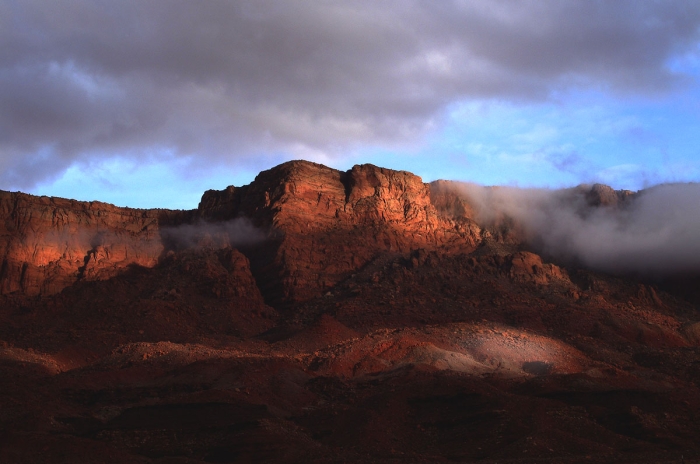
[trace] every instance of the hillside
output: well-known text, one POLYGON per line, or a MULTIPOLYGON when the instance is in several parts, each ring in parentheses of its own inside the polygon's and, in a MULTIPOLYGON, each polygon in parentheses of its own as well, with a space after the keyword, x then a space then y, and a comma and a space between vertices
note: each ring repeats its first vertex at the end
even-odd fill
POLYGON ((263 172, 249 185, 205 192, 196 211, 140 210, 0 191, 0 460, 8 462, 129 462, 158 463, 247 462, 700 462, 700 423, 700 314, 697 308, 697 270, 688 259, 663 260, 664 241, 643 262, 633 247, 618 257, 612 252, 631 240, 603 242, 588 226, 612 219, 639 228, 633 216, 650 194, 618 191, 602 185, 582 186, 550 194, 530 193, 525 202, 500 209, 501 189, 479 190, 449 180, 426 183, 411 173, 362 164, 344 172, 309 162, 292 161, 263 172), (587 248, 560 239, 561 223, 582 232, 587 248))

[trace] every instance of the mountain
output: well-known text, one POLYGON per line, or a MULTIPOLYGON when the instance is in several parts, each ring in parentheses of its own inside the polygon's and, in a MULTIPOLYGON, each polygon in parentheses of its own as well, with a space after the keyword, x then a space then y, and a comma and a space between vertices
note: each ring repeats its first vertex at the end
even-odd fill
POLYGON ((427 184, 411 173, 361 164, 344 173, 309 161, 292 161, 263 172, 249 185, 205 192, 196 211, 143 210, 0 191, 0 455, 8 462, 127 462, 162 463, 241 462, 690 462, 700 459, 696 415, 700 407, 700 315, 697 309, 695 268, 658 267, 653 252, 645 273, 619 264, 624 258, 593 259, 553 233, 572 223, 599 250, 612 253, 591 224, 621 233, 650 195, 616 190, 598 184, 549 193, 482 189, 444 180, 427 184))

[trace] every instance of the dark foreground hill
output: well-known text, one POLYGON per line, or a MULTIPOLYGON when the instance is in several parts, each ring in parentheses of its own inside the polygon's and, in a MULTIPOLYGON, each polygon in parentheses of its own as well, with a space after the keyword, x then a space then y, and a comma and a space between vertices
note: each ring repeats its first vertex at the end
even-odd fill
MULTIPOLYGON (((696 304, 696 280, 690 269, 679 275, 605 274, 552 254, 530 239, 521 222, 507 214, 484 220, 472 198, 457 183, 425 183, 410 173, 364 165, 342 172, 309 162, 290 162, 261 173, 251 185, 204 193, 197 211, 140 210, 14 193, 0 193, 0 462, 202 463, 207 462, 700 462, 700 316, 696 304)), ((622 212, 636 195, 596 185, 568 190, 563 201, 622 212)))

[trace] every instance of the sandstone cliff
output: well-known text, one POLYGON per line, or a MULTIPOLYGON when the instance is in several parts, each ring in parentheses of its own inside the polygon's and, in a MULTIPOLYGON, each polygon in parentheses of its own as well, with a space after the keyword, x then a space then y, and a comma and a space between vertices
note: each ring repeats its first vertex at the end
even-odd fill
POLYGON ((207 220, 224 220, 239 216, 253 218, 257 225, 280 233, 264 245, 268 253, 258 253, 252 260, 262 285, 277 281, 276 297, 289 301, 304 300, 323 292, 364 266, 379 254, 389 252, 401 253, 420 248, 472 251, 481 241, 481 230, 475 222, 465 215, 448 214, 447 208, 438 209, 431 199, 431 187, 411 173, 380 168, 372 165, 358 165, 346 173, 313 163, 296 161, 283 164, 260 174, 251 185, 239 188, 230 187, 222 191, 209 191, 205 193, 199 206, 200 217, 207 220))
MULTIPOLYGON (((477 223, 474 208, 454 182, 440 181, 427 184, 414 174, 360 164, 344 172, 306 161, 291 161, 263 172, 249 185, 205 192, 197 209, 189 211, 145 210, 122 208, 98 202, 83 202, 0 191, 0 294, 42 296, 54 294, 80 280, 102 280, 112 277, 132 265, 153 267, 167 250, 199 246, 218 248, 232 246, 240 248, 249 259, 256 282, 270 303, 302 301, 323 294, 382 254, 404 254, 416 249, 468 253, 481 246, 490 253, 510 254, 516 251, 522 239, 508 220, 488 229, 477 223), (225 227, 243 219, 248 222, 245 228, 225 227), (232 234, 255 235, 254 239, 232 234)), ((630 192, 617 192, 605 186, 595 185, 575 190, 591 204, 606 206, 623 202, 630 192)))
POLYGON ((163 210, 142 210, 118 207, 100 202, 83 202, 50 197, 38 197, 20 193, 0 192, 0 294, 17 293, 29 296, 54 294, 81 279, 90 280, 104 279, 112 276, 129 265, 154 266, 163 250, 159 231, 159 224, 174 219, 179 212, 163 210))

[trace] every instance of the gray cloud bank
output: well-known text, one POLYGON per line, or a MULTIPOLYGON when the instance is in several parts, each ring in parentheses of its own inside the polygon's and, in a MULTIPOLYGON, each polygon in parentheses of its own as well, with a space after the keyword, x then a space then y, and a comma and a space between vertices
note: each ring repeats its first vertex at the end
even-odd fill
POLYGON ((154 149, 164 149, 177 156, 200 156, 202 163, 250 162, 270 154, 287 153, 294 157, 336 156, 361 144, 402 144, 414 140, 439 123, 441 111, 450 103, 463 98, 543 99, 556 90, 575 86, 601 88, 617 92, 661 93, 683 83, 683 76, 673 74, 667 67, 670 57, 693 50, 698 40, 700 2, 619 0, 614 2, 552 0, 511 1, 327 1, 317 2, 274 0, 203 2, 179 0, 76 0, 69 2, 21 1, 0 1, 0 188, 27 188, 60 173, 75 162, 89 162, 112 155, 142 157, 154 149))
POLYGON ((520 232, 535 250, 552 259, 567 263, 573 263, 608 272, 649 274, 658 276, 675 272, 700 271, 700 183, 664 184, 627 196, 616 205, 596 205, 590 201, 590 189, 582 187, 562 190, 524 189, 501 187, 490 188, 466 184, 459 187, 474 207, 479 221, 492 226, 502 224, 509 219, 519 228, 520 232))

